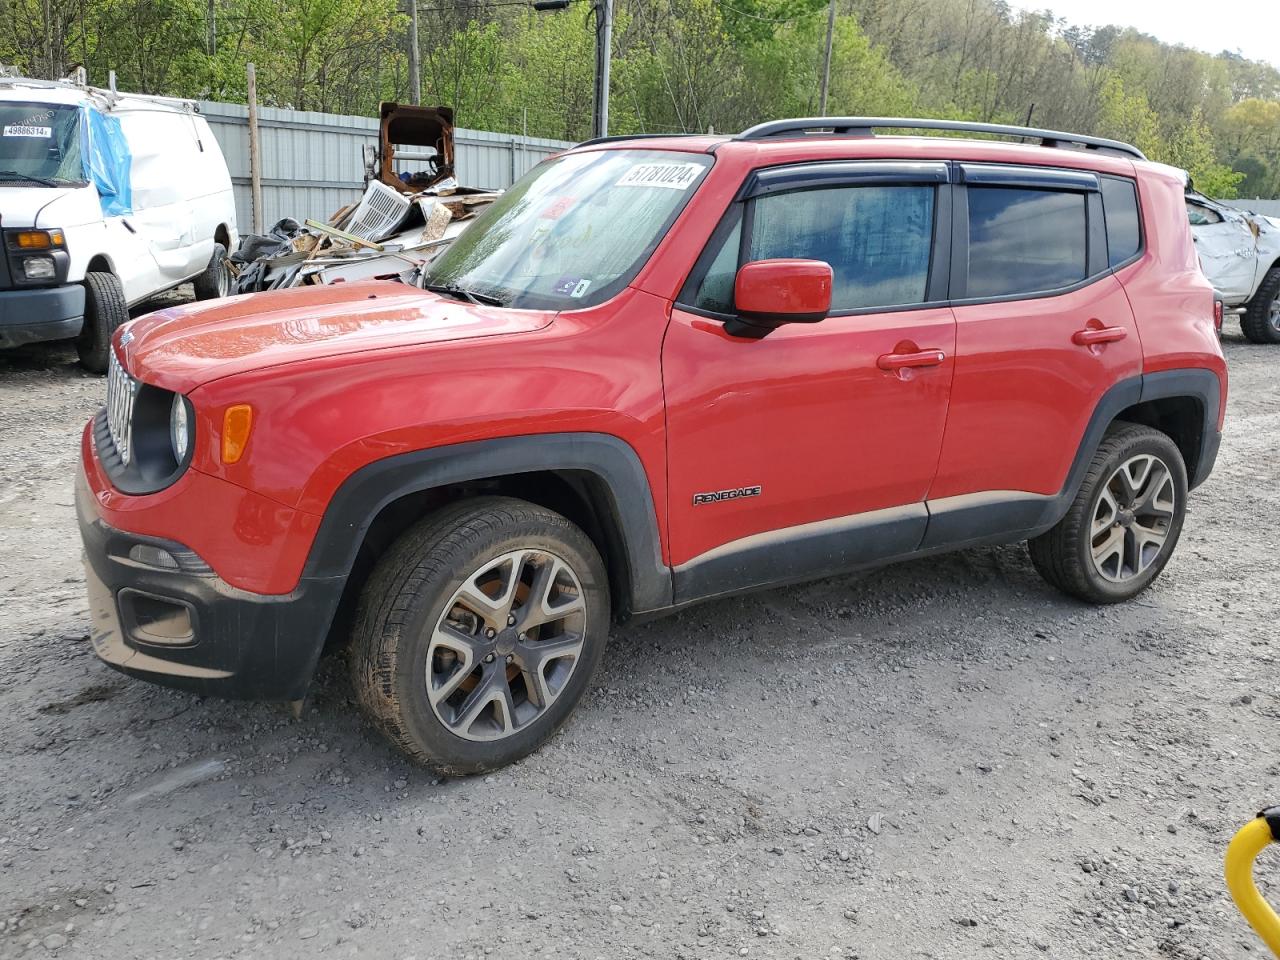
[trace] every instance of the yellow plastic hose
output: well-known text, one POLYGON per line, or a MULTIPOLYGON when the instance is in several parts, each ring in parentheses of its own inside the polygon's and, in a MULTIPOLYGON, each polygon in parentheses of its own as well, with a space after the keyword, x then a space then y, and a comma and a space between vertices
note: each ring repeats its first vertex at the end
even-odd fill
POLYGON ((1242 827, 1235 835, 1228 847, 1225 858, 1225 877, 1227 886, 1240 913, 1273 953, 1280 958, 1280 918, 1258 891, 1253 878, 1253 863, 1259 853, 1273 841, 1272 827, 1266 818, 1259 816, 1242 827))

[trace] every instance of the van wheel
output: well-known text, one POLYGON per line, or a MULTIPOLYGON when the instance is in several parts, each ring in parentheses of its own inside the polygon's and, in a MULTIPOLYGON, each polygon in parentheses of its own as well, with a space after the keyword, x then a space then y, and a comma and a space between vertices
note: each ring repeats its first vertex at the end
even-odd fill
POLYGON ((581 530, 561 515, 517 499, 486 496, 446 507, 409 529, 377 564, 360 598, 350 653, 351 674, 359 702, 377 726, 408 756, 449 775, 471 774, 504 766, 533 752, 561 726, 584 694, 604 651, 610 619, 607 575, 597 549, 581 530))
POLYGON ((1247 305, 1245 314, 1241 318, 1241 328, 1245 338, 1254 343, 1273 344, 1280 343, 1280 267, 1274 267, 1264 277, 1255 295, 1247 305))
POLYGON ((197 299, 206 300, 224 297, 229 294, 231 285, 230 269, 228 264, 226 247, 220 243, 215 243, 212 256, 204 272, 192 280, 197 299))
POLYGON ((111 339, 115 330, 130 319, 121 282, 112 274, 104 272, 90 272, 85 275, 84 286, 86 291, 84 321, 80 335, 76 338, 76 348, 82 366, 91 372, 101 374, 107 370, 111 339))
POLYGON ((1187 493, 1186 469, 1179 449, 1167 435, 1147 426, 1118 422, 1111 427, 1096 452, 1084 480, 1067 514, 1050 531, 1029 541, 1030 557, 1046 582, 1079 599, 1095 603, 1114 603, 1129 599, 1141 592, 1160 574, 1176 546, 1185 516, 1187 493))

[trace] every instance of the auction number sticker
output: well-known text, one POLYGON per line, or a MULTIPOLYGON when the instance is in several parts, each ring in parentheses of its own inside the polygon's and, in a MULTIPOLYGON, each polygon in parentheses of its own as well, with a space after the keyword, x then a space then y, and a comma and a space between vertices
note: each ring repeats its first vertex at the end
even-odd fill
POLYGON ((681 190, 685 190, 693 183, 704 168, 700 163, 643 163, 630 168, 615 185, 622 186, 661 187, 681 190))
POLYGON ((2 132, 5 137, 23 137, 48 139, 52 137, 52 128, 47 126, 37 126, 21 124, 5 125, 2 132))

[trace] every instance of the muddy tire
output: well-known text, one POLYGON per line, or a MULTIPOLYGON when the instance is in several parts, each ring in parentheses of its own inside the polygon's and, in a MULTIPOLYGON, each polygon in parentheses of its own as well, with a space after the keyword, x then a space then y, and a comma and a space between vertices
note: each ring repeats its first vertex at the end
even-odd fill
POLYGON ((93 373, 103 374, 107 370, 111 338, 117 328, 130 319, 121 282, 112 274, 104 272, 90 272, 85 275, 85 311, 83 327, 75 342, 78 356, 83 367, 93 373))
POLYGON ((351 673, 358 700, 373 722, 408 756, 447 775, 466 775, 501 767, 532 753, 564 723, 588 686, 604 652, 610 620, 609 586, 603 562, 588 536, 563 516, 520 500, 487 496, 448 506, 411 527, 379 561, 363 591, 356 616, 350 652, 351 673))
POLYGON ((1066 515, 1048 532, 1028 542, 1034 567, 1048 583, 1081 600, 1103 604, 1128 600, 1142 591, 1160 574, 1177 544, 1185 515, 1187 495, 1186 469, 1180 451, 1167 435, 1147 426, 1118 422, 1108 430, 1066 515))
POLYGON ((215 243, 213 253, 205 271, 192 281, 195 294, 198 300, 208 300, 227 296, 231 288, 231 277, 226 248, 222 243, 215 243))
POLYGON ((1254 343, 1265 344, 1273 344, 1280 343, 1280 267, 1273 267, 1265 276, 1257 291, 1246 307, 1246 312, 1241 318, 1241 328, 1245 338, 1254 343))

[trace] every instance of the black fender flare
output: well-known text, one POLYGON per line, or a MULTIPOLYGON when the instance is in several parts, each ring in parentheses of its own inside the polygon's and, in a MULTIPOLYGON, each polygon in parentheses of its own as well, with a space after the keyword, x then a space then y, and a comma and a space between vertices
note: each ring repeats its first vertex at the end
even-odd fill
POLYGON ((636 614, 672 606, 672 573, 663 560, 656 512, 648 477, 638 455, 629 444, 613 435, 583 432, 528 435, 467 442, 391 456, 366 465, 347 477, 329 501, 303 571, 303 579, 346 582, 371 523, 387 505, 404 496, 463 482, 545 471, 576 471, 596 475, 609 493, 611 516, 622 536, 621 552, 626 561, 625 581, 629 587, 627 609, 636 614))
POLYGON ((1215 461, 1220 437, 1218 423, 1221 400, 1221 384, 1217 374, 1208 368, 1185 368, 1146 374, 1120 381, 1105 392, 1096 405, 1074 459, 1066 482, 1054 501, 1050 523, 1046 517, 1045 530, 1060 520, 1074 500, 1091 462, 1107 431, 1126 409, 1144 402, 1175 397, 1190 397, 1199 403, 1202 415, 1197 458, 1188 476, 1188 489, 1194 489, 1210 474, 1215 461))
POLYGON ((927 502, 929 521, 920 549, 924 552, 1030 539, 1050 530, 1067 513, 1078 492, 1094 456, 1107 431, 1125 410, 1143 402, 1174 397, 1190 397, 1198 402, 1202 415, 1195 459, 1188 476, 1188 489, 1198 486, 1212 471, 1220 441, 1218 422, 1221 403, 1221 384, 1217 374, 1208 368, 1185 368, 1129 377, 1114 384, 1100 397, 1086 426, 1065 481, 1057 495, 1042 495, 1011 491, 987 491, 927 502))

